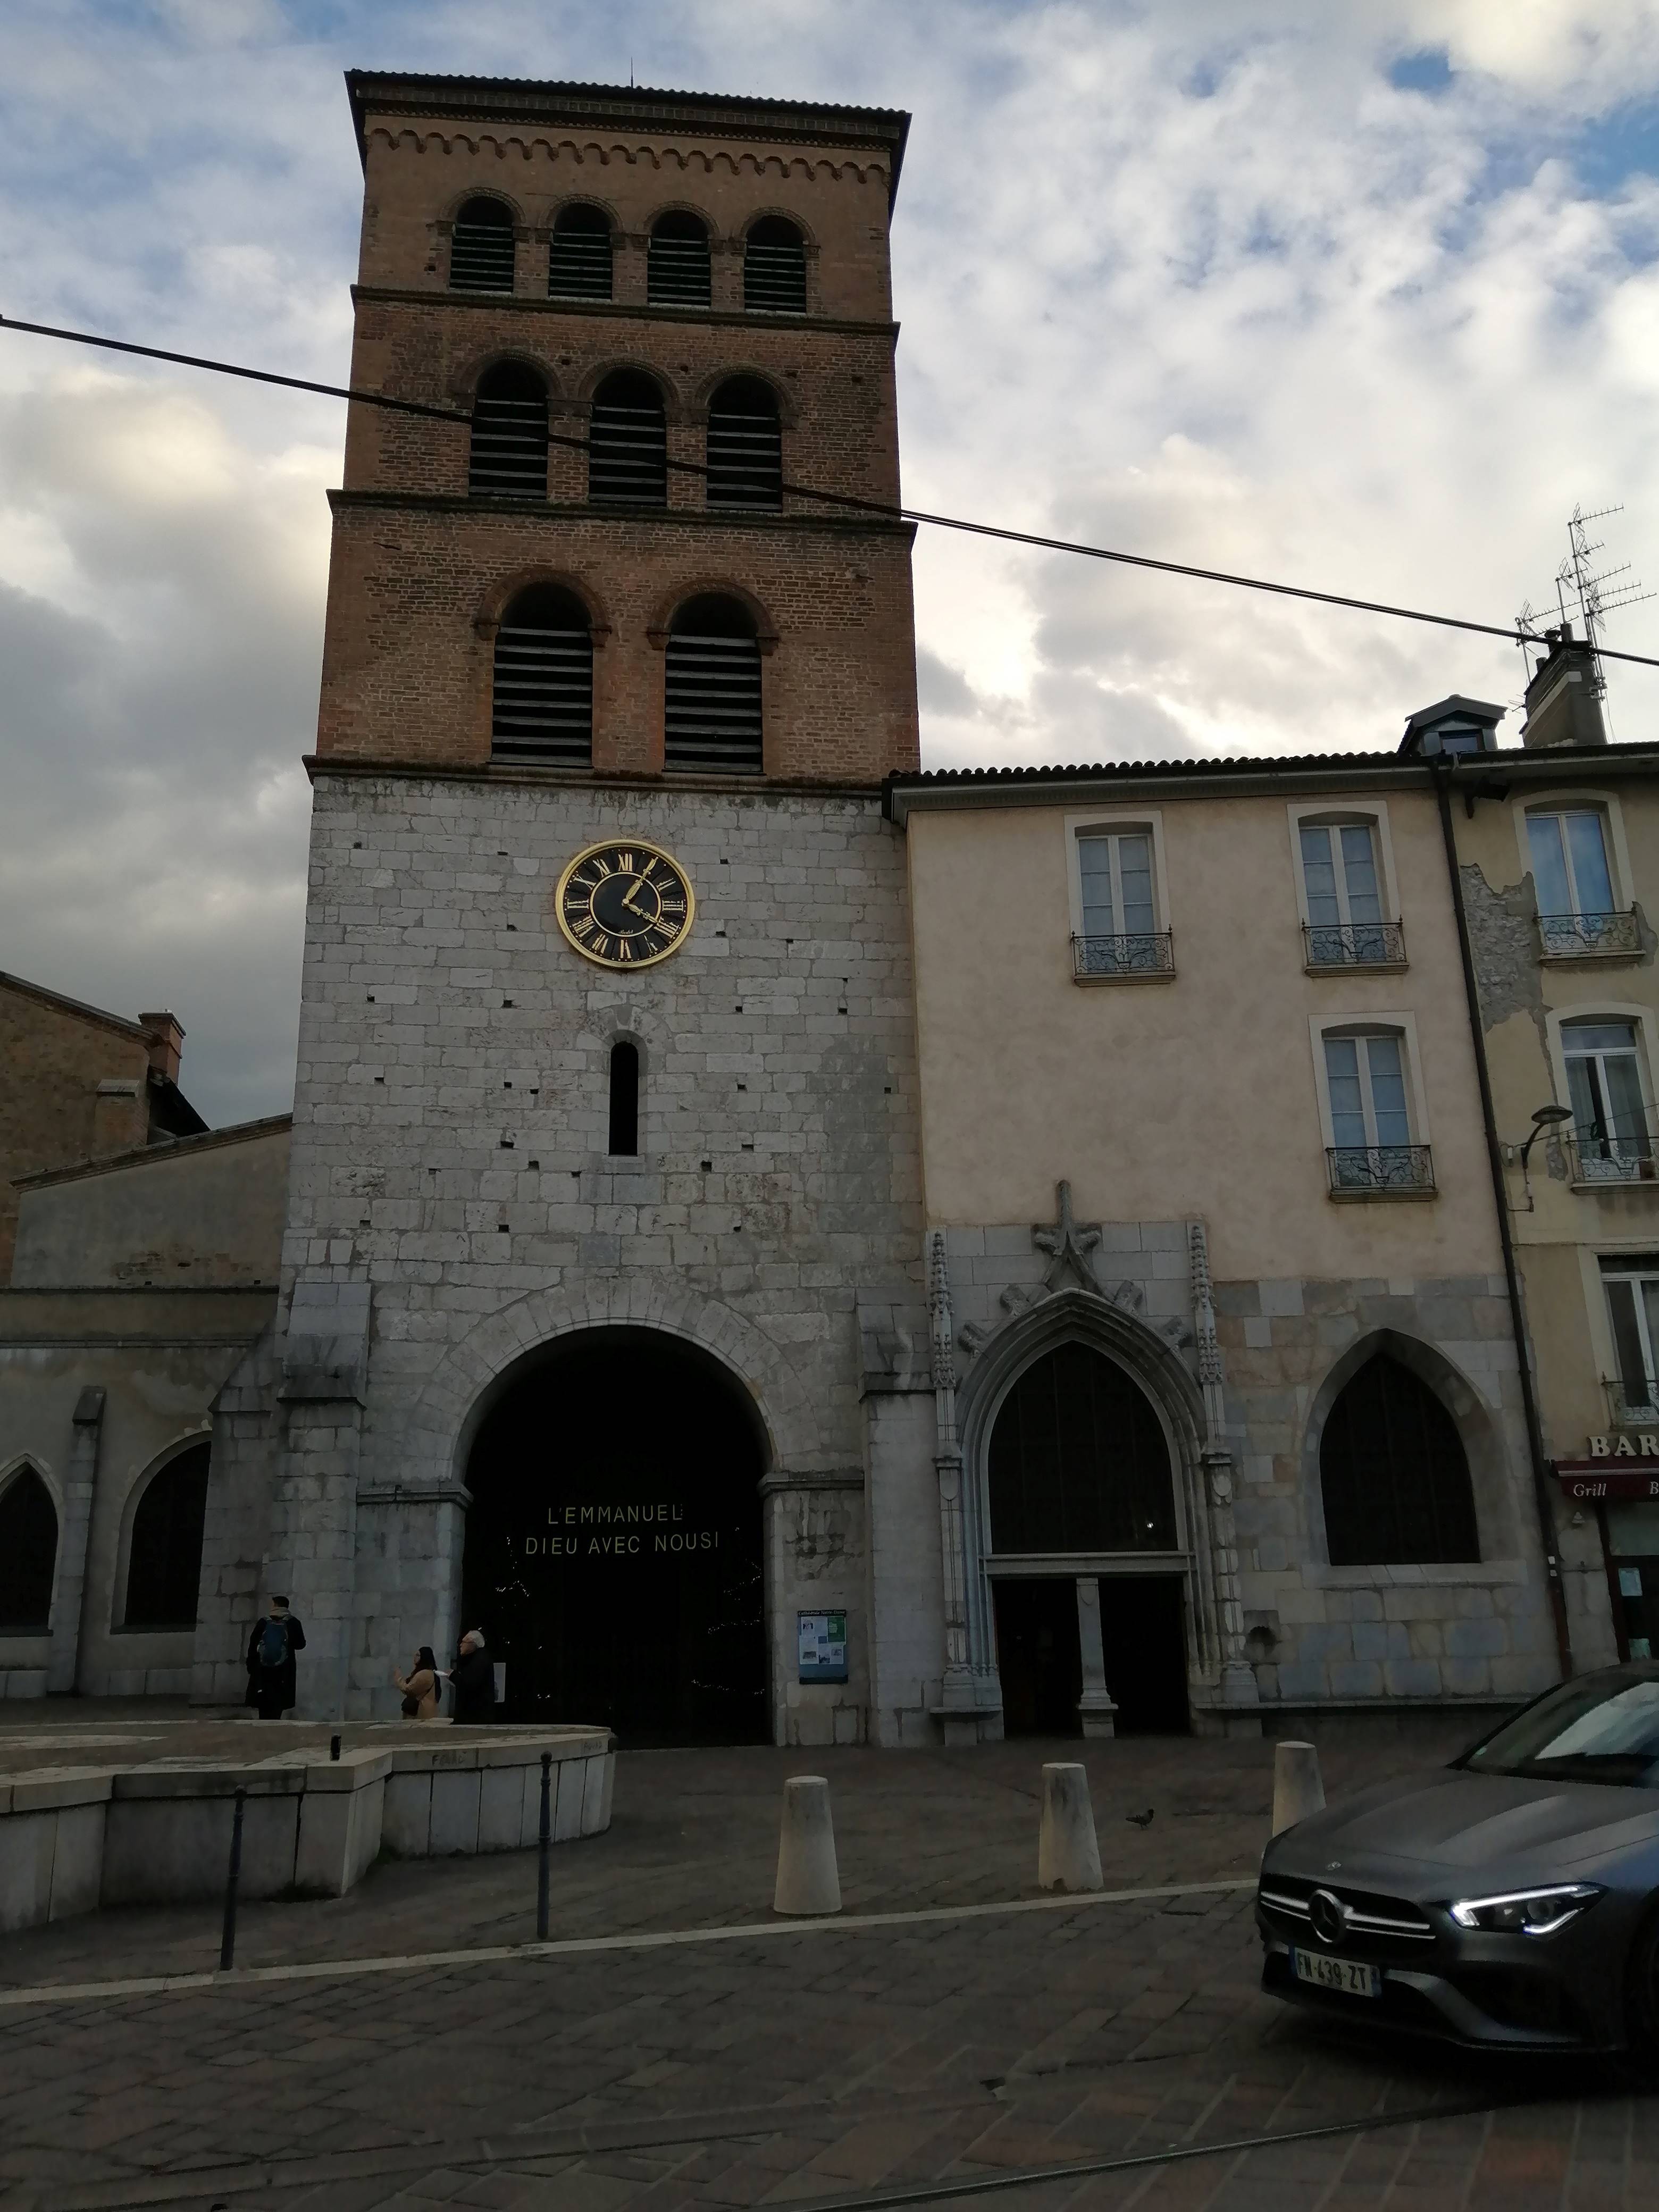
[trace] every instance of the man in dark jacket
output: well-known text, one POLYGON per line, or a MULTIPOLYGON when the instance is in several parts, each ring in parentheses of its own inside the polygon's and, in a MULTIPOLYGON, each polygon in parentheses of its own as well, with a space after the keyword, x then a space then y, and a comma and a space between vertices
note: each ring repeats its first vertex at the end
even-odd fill
POLYGON ((301 1621, 290 1613, 287 1596, 272 1595, 265 1615, 255 1624, 250 1638, 246 1659, 248 1686, 245 1703, 254 1707, 260 1719, 278 1718, 297 1703, 295 1654, 305 1648, 306 1639, 301 1621))
POLYGON ((475 1630, 464 1635, 459 1648, 459 1655, 450 1677, 454 1687, 453 1723, 457 1725, 475 1725, 493 1723, 495 1712, 494 1665, 486 1649, 483 1632, 475 1630))

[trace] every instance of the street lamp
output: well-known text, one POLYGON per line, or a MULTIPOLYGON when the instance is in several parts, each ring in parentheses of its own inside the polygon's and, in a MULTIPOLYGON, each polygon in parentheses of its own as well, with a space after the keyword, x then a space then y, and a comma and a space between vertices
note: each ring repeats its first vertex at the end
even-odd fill
POLYGON ((1570 1121, 1573 1118, 1571 1108, 1557 1103, 1551 1103, 1535 1109, 1532 1116, 1534 1126, 1520 1152, 1519 1160, 1524 1174, 1533 1146, 1544 1130, 1570 1121))

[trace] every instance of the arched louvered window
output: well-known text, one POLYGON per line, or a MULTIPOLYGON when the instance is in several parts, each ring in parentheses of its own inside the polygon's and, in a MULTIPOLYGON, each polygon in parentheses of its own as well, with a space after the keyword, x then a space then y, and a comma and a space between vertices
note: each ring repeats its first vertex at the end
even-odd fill
POLYGON ((210 1456, 210 1445, 204 1441, 176 1455, 150 1480, 136 1507, 131 1530, 124 1620, 128 1629, 179 1630, 195 1627, 210 1456))
POLYGON ((595 393, 590 414, 589 500, 660 507, 666 503, 666 445, 665 410, 660 390, 650 377, 638 371, 619 371, 605 379, 595 393))
POLYGON ((484 495, 543 500, 547 496, 548 397, 544 381, 533 369, 517 362, 503 362, 493 368, 480 380, 473 408, 469 471, 469 492, 475 496, 484 495))
POLYGON ((779 413, 775 395, 769 386, 757 377, 728 379, 716 391, 710 404, 707 438, 707 501, 709 506, 744 507, 776 511, 781 507, 781 446, 779 413))
POLYGON ((514 286, 514 224, 512 211, 504 203, 492 198, 480 197, 465 201, 454 219, 451 240, 450 283, 451 289, 511 294, 514 286))
POLYGON ((1073 1342, 1060 1345, 1028 1366, 1012 1386, 997 1414, 989 1446, 988 1475, 993 1549, 997 1553, 1173 1551, 1177 1543, 1170 1449, 1164 1430, 1146 1394, 1125 1369, 1090 1346, 1073 1342))
POLYGON ((673 617, 665 650, 665 766, 668 769, 759 774, 763 767, 761 660, 754 623, 745 608, 735 599, 711 593, 690 600, 673 617))
POLYGON ((609 1123, 608 1153, 618 1157, 637 1156, 639 1148, 640 1057, 637 1047, 628 1040, 620 1040, 612 1044, 610 1060, 609 1123))
POLYGON ((647 247, 647 304, 708 307, 711 302, 711 257, 708 229, 700 218, 688 212, 677 210, 662 215, 653 227, 647 247))
POLYGON ((491 756, 582 767, 591 765, 592 718, 592 643, 588 611, 571 592, 550 586, 534 586, 518 595, 508 605, 498 629, 495 651, 491 756))
POLYGON ((37 1471, 26 1464, 0 1488, 0 1634, 42 1633, 49 1627, 58 1533, 57 1511, 48 1489, 37 1471))
POLYGON ((806 313, 806 272, 805 240, 797 226, 781 216, 764 216, 751 225, 744 241, 744 301, 745 310, 799 314, 806 313))
POLYGON ((1358 1368, 1331 1407, 1321 1443, 1321 1473, 1329 1558, 1333 1565, 1407 1565, 1478 1561, 1480 1553, 1468 1462, 1455 1424, 1431 1389, 1400 1360, 1381 1352, 1358 1368))
POLYGON ((613 286, 613 244, 611 223, 602 210, 591 205, 579 204, 563 208, 556 219, 550 243, 549 290, 550 296, 605 301, 611 300, 613 286))

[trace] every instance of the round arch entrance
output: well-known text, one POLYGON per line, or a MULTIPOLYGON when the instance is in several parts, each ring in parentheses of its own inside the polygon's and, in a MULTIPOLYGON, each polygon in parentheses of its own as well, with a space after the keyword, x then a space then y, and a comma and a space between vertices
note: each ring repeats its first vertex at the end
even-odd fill
POLYGON ((709 1355, 656 1330, 620 1328, 585 1330, 559 1341, 516 1370, 483 1420, 466 1459, 471 1493, 463 1578, 465 1626, 480 1626, 505 1670, 507 1718, 606 1724, 628 1743, 762 1741, 769 1739, 760 1484, 767 1462, 763 1428, 740 1388, 709 1355))
POLYGON ((1109 1694, 1118 1733, 1186 1733, 1189 1727, 1183 1565, 1170 1444, 1150 1398, 1126 1368, 1088 1343, 1068 1340, 1037 1357, 1017 1376, 996 1410, 986 1455, 991 1578, 1006 1731, 1010 1735, 1077 1735, 1109 1694))

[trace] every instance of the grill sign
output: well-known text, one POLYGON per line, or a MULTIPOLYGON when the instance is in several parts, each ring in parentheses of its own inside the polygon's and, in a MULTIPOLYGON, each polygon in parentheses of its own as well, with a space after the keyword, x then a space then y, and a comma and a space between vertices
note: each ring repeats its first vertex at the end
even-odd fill
POLYGON ((1591 1436, 1587 1439, 1588 1456, 1583 1460, 1555 1462, 1554 1471, 1568 1498, 1583 1502, 1659 1500, 1659 1435, 1645 1434, 1614 1437, 1591 1436), (1619 1463, 1644 1460, 1651 1463, 1647 1469, 1619 1463))

